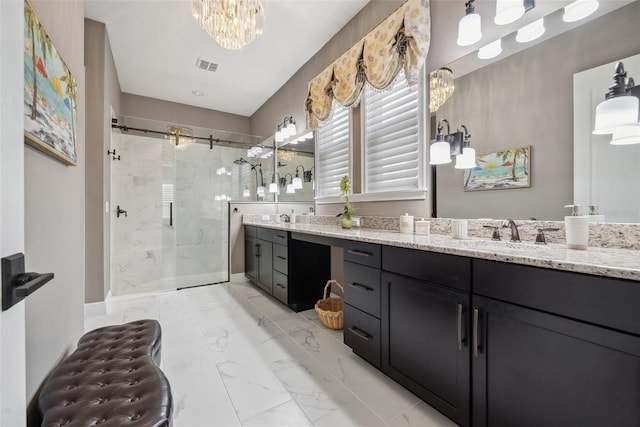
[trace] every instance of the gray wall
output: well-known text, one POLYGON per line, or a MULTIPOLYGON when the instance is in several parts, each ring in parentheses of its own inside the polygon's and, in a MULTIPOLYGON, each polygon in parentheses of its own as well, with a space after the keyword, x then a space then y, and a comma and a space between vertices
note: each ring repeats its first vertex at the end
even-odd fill
POLYGON ((162 100, 124 93, 123 92, 120 114, 128 116, 184 125, 196 126, 201 127, 245 134, 251 134, 250 119, 248 117, 212 110, 162 100))
POLYGON ((85 59, 87 90, 86 123, 87 132, 86 137, 86 165, 85 176, 86 180, 85 195, 86 199, 85 222, 87 232, 85 242, 85 303, 103 301, 109 290, 110 278, 110 269, 105 267, 108 263, 110 248, 110 216, 105 211, 105 202, 109 200, 110 190, 110 167, 113 160, 106 154, 110 147, 111 129, 109 125, 112 107, 116 114, 120 109, 121 92, 105 24, 85 18, 85 59))
POLYGON ((504 218, 527 218, 532 216, 540 219, 561 220, 566 212, 564 205, 573 203, 573 74, 624 57, 638 53, 640 49, 637 26, 640 15, 640 3, 636 2, 589 23, 456 80, 455 94, 437 111, 437 119, 446 118, 454 128, 463 123, 469 127, 472 145, 479 155, 506 148, 531 145, 531 188, 521 189, 466 192, 462 190, 463 172, 454 168, 452 164, 437 166, 437 212, 440 217, 474 218, 481 217, 504 218))
POLYGON ((25 145, 25 250, 27 271, 55 272, 55 279, 26 299, 26 386, 27 400, 31 399, 46 376, 68 352, 75 348, 75 343, 82 333, 84 324, 84 284, 85 132, 84 15, 84 5, 82 1, 66 2, 37 0, 30 2, 38 14, 53 43, 77 80, 78 92, 77 167, 66 166, 41 152, 25 145))

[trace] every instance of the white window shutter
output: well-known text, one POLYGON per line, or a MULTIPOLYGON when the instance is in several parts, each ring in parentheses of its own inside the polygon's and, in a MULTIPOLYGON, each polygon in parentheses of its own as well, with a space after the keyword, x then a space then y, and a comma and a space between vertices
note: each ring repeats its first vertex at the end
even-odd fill
POLYGON ((318 157, 317 174, 317 197, 340 195, 340 182, 343 176, 350 175, 350 117, 349 108, 345 108, 334 105, 333 110, 333 116, 327 121, 322 123, 318 131, 317 146, 318 157))
POLYGON ((408 86, 402 71, 390 89, 379 91, 366 86, 364 93, 363 107, 364 111, 364 163, 365 175, 364 192, 370 193, 420 189, 423 184, 421 140, 422 128, 419 85, 408 86))

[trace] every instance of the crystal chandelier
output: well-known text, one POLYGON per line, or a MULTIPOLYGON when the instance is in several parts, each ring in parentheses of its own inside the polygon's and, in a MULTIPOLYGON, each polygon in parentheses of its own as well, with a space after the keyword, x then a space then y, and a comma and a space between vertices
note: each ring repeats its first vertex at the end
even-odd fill
POLYGON ((455 89, 453 75, 451 70, 447 68, 441 68, 430 73, 429 78, 429 89, 430 93, 429 108, 430 112, 436 112, 453 93, 455 89))
POLYGON ((224 48, 232 50, 237 50, 250 43, 263 33, 265 17, 263 0, 191 0, 191 10, 194 17, 201 27, 224 48))
POLYGON ((190 145, 194 142, 193 132, 190 128, 174 126, 167 126, 167 130, 165 135, 165 139, 169 140, 173 145, 174 143, 176 149, 180 150, 184 150, 190 145))

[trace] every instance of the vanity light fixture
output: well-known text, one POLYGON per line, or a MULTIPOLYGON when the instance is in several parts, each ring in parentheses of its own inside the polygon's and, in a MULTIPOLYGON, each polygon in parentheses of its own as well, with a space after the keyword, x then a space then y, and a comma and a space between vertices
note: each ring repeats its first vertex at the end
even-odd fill
POLYGON ((633 136, 636 132, 632 129, 640 127, 639 119, 640 111, 640 86, 635 86, 634 82, 632 78, 628 78, 622 62, 618 62, 615 66, 614 83, 609 89, 605 96, 605 100, 596 106, 595 119, 595 126, 592 134, 613 134, 611 144, 616 145, 621 145, 633 143, 640 143, 640 139, 636 140, 633 136))
POLYGON ((522 17, 524 13, 530 10, 534 7, 534 0, 496 0, 496 14, 493 21, 498 25, 507 25, 516 21, 522 17))
POLYGON ((562 18, 564 22, 574 22, 583 19, 592 14, 598 9, 599 5, 598 0, 577 0, 564 7, 564 13, 562 18))
POLYGON ((543 35, 545 31, 544 22, 544 18, 541 18, 523 27, 518 30, 515 38, 517 42, 522 43, 526 43, 534 40, 538 38, 543 35))
POLYGON ((462 124, 455 133, 451 134, 448 120, 442 119, 438 124, 436 138, 435 142, 430 147, 430 165, 438 165, 451 163, 451 155, 456 155, 456 161, 455 168, 460 169, 470 169, 476 167, 475 158, 475 150, 470 147, 470 135, 466 126, 462 124), (443 124, 447 125, 447 135, 443 134, 443 124), (459 129, 464 128, 464 133, 459 129))
POLYGON ((456 162, 454 167, 457 169, 472 169, 476 167, 476 154, 475 149, 470 147, 470 139, 471 135, 468 133, 468 129, 465 125, 461 125, 458 129, 458 133, 461 133, 460 129, 463 128, 464 132, 462 139, 462 153, 457 155, 456 156, 456 162))
POLYGON ((430 165, 436 165, 451 163, 450 150, 451 152, 450 139, 450 128, 448 120, 442 118, 438 124, 435 142, 430 147, 430 165), (447 133, 445 136, 442 132, 443 128, 442 123, 447 125, 447 133))
POLYGON ((278 185, 276 182, 276 175, 278 174, 277 172, 272 175, 272 181, 269 185, 269 193, 279 193, 278 186, 278 185))
POLYGON ((302 189, 303 187, 302 179, 299 174, 298 169, 302 168, 303 173, 303 177, 305 172, 303 165, 298 165, 296 168, 295 172, 295 176, 292 181, 292 182, 294 189, 302 189))
POLYGON ((486 45, 478 50, 477 56, 481 59, 490 59, 496 57, 502 53, 502 49, 501 38, 495 41, 486 45))
POLYGON ((459 21, 457 45, 462 46, 467 46, 472 45, 479 41, 482 37, 481 26, 481 18, 479 14, 475 12, 475 8, 473 5, 474 0, 470 0, 465 3, 465 16, 459 21))
POLYGON ((295 193, 295 189, 293 183, 293 176, 290 174, 286 174, 284 178, 280 178, 280 186, 282 187, 286 186, 286 193, 295 193), (287 177, 291 178, 290 179, 289 182, 287 182, 287 177))
POLYGON ((275 134, 275 141, 278 142, 283 142, 285 139, 285 137, 281 128, 281 125, 277 125, 277 130, 275 134))
POLYGON ((294 136, 297 134, 297 129, 295 121, 294 121, 292 116, 291 115, 288 119, 288 124, 285 122, 287 122, 287 118, 286 117, 284 123, 287 124, 285 128, 289 136, 289 137, 294 136))

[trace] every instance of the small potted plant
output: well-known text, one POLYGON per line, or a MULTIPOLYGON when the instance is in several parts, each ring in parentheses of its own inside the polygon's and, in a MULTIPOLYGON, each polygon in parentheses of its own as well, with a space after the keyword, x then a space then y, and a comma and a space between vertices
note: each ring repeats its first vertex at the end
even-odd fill
POLYGON ((341 217, 341 228, 348 229, 352 228, 352 220, 351 218, 354 212, 353 208, 350 204, 348 197, 349 192, 351 191, 351 187, 349 177, 345 175, 342 178, 340 183, 341 197, 345 199, 345 204, 342 212, 336 216, 341 217))

